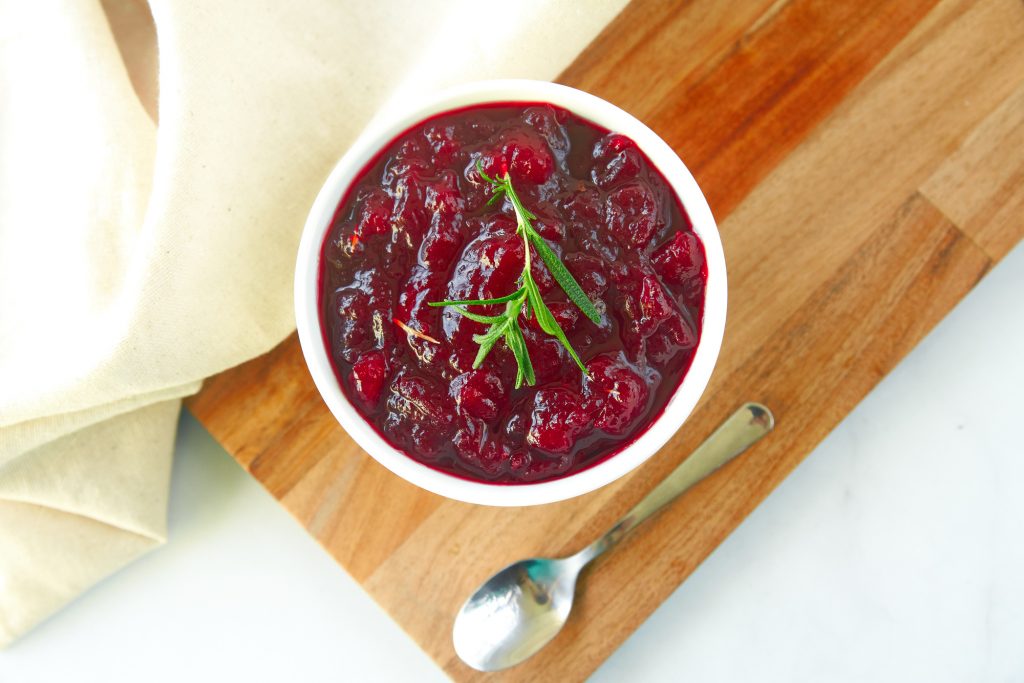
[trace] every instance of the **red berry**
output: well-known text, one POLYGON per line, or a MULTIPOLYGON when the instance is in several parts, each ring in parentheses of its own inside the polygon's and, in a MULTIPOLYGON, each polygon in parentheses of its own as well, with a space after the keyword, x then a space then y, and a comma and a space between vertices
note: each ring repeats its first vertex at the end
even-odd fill
POLYGON ((451 217, 463 211, 463 200, 460 194, 455 176, 451 171, 445 171, 440 181, 426 184, 425 189, 425 208, 431 213, 451 217))
POLYGON ((641 167, 639 152, 635 150, 625 150, 617 155, 607 162, 596 164, 592 172, 592 177, 595 183, 603 189, 607 189, 616 184, 636 178, 639 174, 641 167))
MULTIPOLYGON (((447 308, 442 315, 442 323, 449 345, 448 365, 458 373, 470 371, 475 361, 479 348, 473 339, 474 335, 484 333, 487 327, 470 320, 447 308)), ((484 367, 493 366, 494 362, 493 355, 500 349, 498 344, 484 362, 484 367)))
POLYGON ((361 354, 372 349, 382 349, 391 341, 390 330, 385 330, 384 321, 391 319, 391 290, 383 275, 376 271, 358 271, 352 283, 335 291, 332 298, 332 308, 335 313, 334 322, 331 327, 332 336, 337 352, 346 362, 354 363, 361 354))
MULTIPOLYGON (((515 291, 523 266, 523 239, 515 234, 514 224, 506 217, 484 224, 476 220, 467 221, 467 231, 481 233, 467 245, 452 272, 447 291, 441 299, 464 300, 493 298, 503 296, 515 291)), ((468 371, 472 366, 479 347, 472 339, 473 335, 484 333, 486 326, 461 316, 451 308, 446 308, 442 316, 444 332, 451 344, 449 364, 460 372, 468 371)), ((504 304, 474 307, 472 311, 485 315, 497 315, 503 312, 504 304)), ((491 353, 495 355, 504 345, 499 343, 491 353)), ((487 363, 494 363, 489 356, 487 363)))
POLYGON ((579 233, 585 230, 593 230, 603 222, 605 213, 604 204, 600 194, 595 188, 583 187, 562 202, 564 214, 579 233))
MULTIPOLYGON (((414 267, 399 293, 395 314, 395 319, 423 334, 436 337, 439 327, 440 310, 430 307, 429 302, 441 300, 444 294, 443 281, 443 272, 432 271, 420 265, 414 267)), ((408 344, 422 364, 431 364, 440 347, 437 343, 399 330, 399 343, 408 344)))
POLYGON ((425 195, 423 185, 416 175, 408 174, 400 177, 396 180, 393 194, 395 198, 392 216, 392 231, 395 239, 406 246, 414 249, 418 247, 429 221, 429 215, 425 206, 425 195))
POLYGON ((657 248, 652 255, 652 261, 655 269, 667 283, 679 285, 685 284, 695 277, 700 278, 704 263, 703 250, 696 236, 691 232, 676 232, 671 239, 657 248))
POLYGON ((634 182, 617 188, 608 195, 606 203, 606 219, 612 233, 620 244, 625 248, 640 249, 647 245, 659 224, 659 219, 657 203, 651 189, 641 182, 634 182))
POLYGON ((419 453, 428 456, 437 453, 453 434, 454 408, 447 394, 435 380, 404 371, 392 383, 387 405, 387 414, 384 424, 385 431, 395 439, 404 442, 411 442, 419 453))
POLYGON ((523 270, 524 260, 524 247, 522 238, 514 233, 499 234, 492 236, 481 236, 468 246, 456 268, 453 284, 457 284, 460 279, 466 280, 470 286, 471 296, 460 295, 454 298, 493 298, 503 296, 515 290, 517 281, 523 270))
POLYGON ((372 407, 376 405, 380 397, 382 388, 387 374, 387 364, 383 351, 373 351, 360 356, 352 368, 349 379, 355 393, 367 406, 372 407))
POLYGON ((358 240, 362 241, 374 235, 390 233, 391 229, 391 216, 393 209, 393 203, 391 198, 383 189, 375 188, 363 195, 361 207, 359 211, 355 234, 358 240))
POLYGON ((636 150, 636 145, 633 140, 626 136, 618 133, 610 133, 596 141, 593 151, 593 159, 601 161, 606 161, 627 150, 636 150))
POLYGON ((594 414, 594 426, 610 434, 616 435, 624 433, 646 406, 649 392, 647 384, 640 375, 620 358, 607 354, 603 354, 592 359, 587 365, 588 375, 584 380, 584 395, 587 408, 594 414))
MULTIPOLYGON (((429 307, 427 303, 443 298, 443 273, 435 272, 424 266, 415 266, 404 283, 398 297, 398 304, 395 310, 396 317, 408 325, 414 321, 424 325, 430 321, 432 313, 436 313, 436 309, 429 307)), ((420 330, 429 334, 429 330, 420 330)))
POLYGON ((481 184, 487 187, 489 192, 491 185, 487 178, 494 180, 499 179, 504 175, 503 168, 507 172, 507 163, 502 153, 499 150, 486 152, 476 157, 467 171, 467 176, 476 183, 481 184), (480 172, 481 167, 487 179, 480 172))
POLYGON ((505 389, 498 375, 490 369, 478 369, 461 374, 452 381, 450 392, 460 410, 473 417, 488 421, 492 420, 498 415, 499 405, 503 400, 505 395, 505 389))
POLYGON ((552 175, 554 168, 554 161, 550 151, 546 144, 536 136, 520 133, 514 135, 502 146, 501 153, 507 167, 509 175, 513 182, 528 182, 539 185, 545 183, 552 175))
POLYGON ((483 421, 472 418, 467 418, 452 439, 457 454, 464 463, 473 468, 483 471, 488 477, 495 478, 504 473, 507 468, 512 455, 510 449, 491 437, 489 429, 483 421))
POLYGON ((622 300, 620 316, 623 323, 623 328, 641 340, 653 333, 665 316, 659 315, 664 307, 663 295, 658 295, 656 278, 650 273, 638 267, 630 267, 626 276, 619 279, 617 284, 622 300))
POLYGON ((567 132, 559 120, 560 115, 550 107, 543 106, 528 109, 524 114, 524 121, 534 129, 543 139, 551 151, 562 158, 568 153, 571 143, 567 132))
POLYGON ((673 342, 684 349, 691 349, 695 347, 698 340, 698 336, 693 325, 689 322, 681 315, 676 315, 663 323, 662 328, 673 342))
POLYGON ((398 188, 397 182, 403 178, 417 177, 415 178, 434 176, 434 167, 431 163, 429 158, 431 151, 425 141, 417 136, 404 138, 398 145, 398 149, 385 165, 384 173, 382 179, 384 186, 391 190, 393 196, 397 198, 401 192, 398 188))
POLYGON ((593 155, 595 162, 591 175, 595 183, 604 190, 615 184, 636 178, 639 174, 642 166, 642 158, 633 141, 625 136, 613 133, 602 138, 595 144, 593 155))
POLYGON ((561 221, 550 218, 538 216, 532 223, 535 230, 545 239, 551 241, 559 241, 565 238, 566 234, 566 230, 565 225, 561 221))
POLYGON ((668 319, 674 314, 676 309, 669 300, 661 284, 653 274, 645 274, 642 279, 642 285, 639 300, 643 326, 653 323, 655 327, 663 321, 668 319))
POLYGON ((450 217, 439 214, 435 214, 420 246, 419 261, 425 266, 443 271, 449 266, 461 248, 464 238, 459 226, 462 221, 456 217, 450 217))
POLYGON ((579 396, 564 387, 539 390, 535 396, 531 419, 526 439, 530 445, 550 453, 567 453, 572 449, 578 438, 584 434, 590 426, 590 417, 585 409, 579 396))
POLYGON ((527 349, 534 370, 535 378, 538 383, 545 383, 557 378, 567 370, 566 362, 569 358, 564 346, 556 339, 541 332, 528 328, 523 331, 527 349))

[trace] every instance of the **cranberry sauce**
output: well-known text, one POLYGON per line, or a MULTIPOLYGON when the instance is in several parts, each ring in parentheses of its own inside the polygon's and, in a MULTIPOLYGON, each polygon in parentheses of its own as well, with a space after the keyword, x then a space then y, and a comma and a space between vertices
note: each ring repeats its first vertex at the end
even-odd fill
MULTIPOLYGON (((448 112, 415 126, 390 143, 361 173, 341 203, 323 247, 320 300, 324 339, 342 389, 366 420, 393 446, 427 466, 478 481, 518 483, 557 478, 592 465, 630 444, 660 415, 688 368, 699 337, 706 278, 703 248, 672 190, 630 139, 607 131, 560 108, 544 104, 500 104, 448 112), (429 307, 428 301, 498 298, 518 290, 524 262, 524 242, 516 232, 515 210, 507 200, 487 206, 492 187, 478 174, 477 161, 491 178, 507 174, 526 207, 538 216, 533 225, 563 261, 601 313, 600 325, 590 322, 568 298, 532 250, 532 273, 547 304, 586 366, 590 377, 585 377, 563 346, 522 315, 520 321, 537 384, 514 389, 517 360, 501 340, 477 370, 471 369, 479 347, 471 338, 487 329, 450 308, 429 307)), ((485 315, 500 315, 505 305, 474 306, 470 310, 485 315)))

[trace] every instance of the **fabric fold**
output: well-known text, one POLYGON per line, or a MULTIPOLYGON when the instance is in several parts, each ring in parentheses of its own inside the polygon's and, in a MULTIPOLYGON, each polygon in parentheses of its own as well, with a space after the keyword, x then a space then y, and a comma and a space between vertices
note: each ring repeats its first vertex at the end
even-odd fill
POLYGON ((0 648, 100 580, 166 539, 166 513, 174 434, 180 409, 179 399, 152 405, 97 424, 48 443, 23 455, 0 469, 0 648))

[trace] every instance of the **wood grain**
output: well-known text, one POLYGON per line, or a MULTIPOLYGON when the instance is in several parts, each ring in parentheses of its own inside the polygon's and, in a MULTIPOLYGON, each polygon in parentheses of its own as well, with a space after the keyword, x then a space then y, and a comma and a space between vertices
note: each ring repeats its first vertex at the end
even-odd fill
POLYGON ((971 236, 995 259, 1002 258, 1019 239, 1024 218, 1024 85, 1020 87, 971 132, 960 147, 922 186, 922 192, 964 231, 971 236))
POLYGON ((499 509, 460 504, 417 490, 374 463, 340 430, 318 398, 293 337, 269 354, 212 379, 189 406, 226 448, 263 483, 439 664, 458 681, 483 678, 456 660, 449 633, 456 607, 481 579, 515 558, 573 551, 635 503, 742 400, 764 400, 778 413, 778 428, 770 438, 695 489, 587 576, 576 614, 553 646, 534 659, 492 680, 581 680, 597 667, 1023 235, 1024 6, 1015 0, 821 2, 805 1, 724 3, 697 0, 684 4, 634 1, 559 79, 594 92, 643 117, 681 154, 708 195, 720 223, 730 274, 730 321, 716 374, 695 414, 656 457, 624 479, 579 499, 537 508, 499 509))

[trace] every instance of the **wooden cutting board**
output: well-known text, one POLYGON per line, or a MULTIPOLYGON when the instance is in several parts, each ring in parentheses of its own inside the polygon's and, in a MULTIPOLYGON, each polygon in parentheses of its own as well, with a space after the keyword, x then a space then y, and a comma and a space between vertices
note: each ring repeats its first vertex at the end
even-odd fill
POLYGON ((720 223, 730 279, 729 319, 723 351, 711 384, 692 418, 656 457, 621 481, 575 500, 536 508, 496 509, 452 502, 409 486, 370 459, 339 428, 314 390, 294 335, 269 354, 211 379, 189 408, 236 459, 274 495, 409 634, 457 681, 484 678, 457 661, 449 635, 456 608, 481 580, 513 559, 573 552, 630 508, 745 399, 764 401, 778 414, 777 432, 692 491, 588 574, 576 610, 564 632, 541 655, 491 680, 581 680, 594 670, 790 472, 903 356, 1024 236, 1024 4, 1017 0, 779 0, 647 2, 635 1, 607 28, 558 80, 602 96, 632 112, 665 138, 694 173, 720 223))

